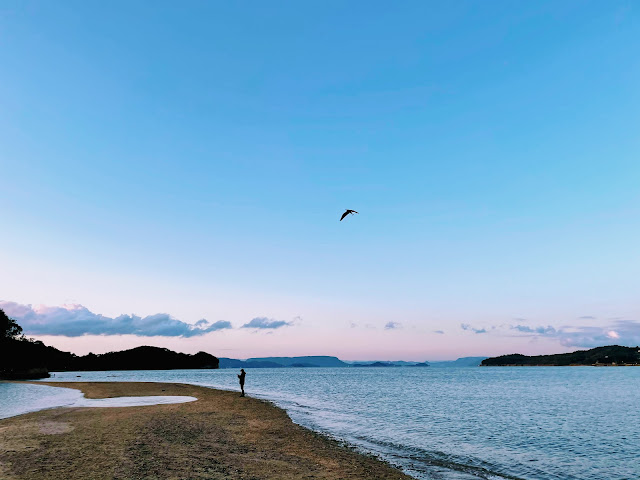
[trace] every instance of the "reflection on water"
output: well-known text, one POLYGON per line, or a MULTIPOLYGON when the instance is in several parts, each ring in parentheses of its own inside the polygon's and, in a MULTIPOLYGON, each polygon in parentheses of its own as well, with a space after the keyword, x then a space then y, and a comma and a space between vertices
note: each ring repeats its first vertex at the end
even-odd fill
MULTIPOLYGON (((603 480, 640 479, 640 467, 637 461, 637 447, 640 443, 640 413, 636 405, 640 394, 640 368, 540 367, 504 368, 379 368, 357 369, 348 368, 268 369, 247 370, 246 394, 270 400, 286 409, 295 422, 350 442, 367 451, 379 454, 417 478, 454 480, 487 479, 566 480, 603 480)), ((156 381, 189 383, 238 390, 236 370, 176 370, 172 371, 57 373, 54 381, 156 381)))

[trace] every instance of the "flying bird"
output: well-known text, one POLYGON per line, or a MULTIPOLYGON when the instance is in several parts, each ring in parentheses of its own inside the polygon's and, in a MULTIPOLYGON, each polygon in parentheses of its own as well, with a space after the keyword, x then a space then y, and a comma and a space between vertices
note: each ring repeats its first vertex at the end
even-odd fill
POLYGON ((354 210, 347 209, 342 215, 340 219, 341 222, 347 215, 352 214, 358 214, 358 212, 354 210))

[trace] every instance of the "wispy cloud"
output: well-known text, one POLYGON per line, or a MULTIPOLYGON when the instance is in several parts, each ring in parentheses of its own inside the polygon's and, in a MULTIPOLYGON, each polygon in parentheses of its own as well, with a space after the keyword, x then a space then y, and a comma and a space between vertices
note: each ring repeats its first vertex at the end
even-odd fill
POLYGON ((510 328, 524 333, 532 333, 540 335, 552 335, 556 333, 556 329, 551 326, 543 327, 545 326, 533 327, 526 326, 520 325, 510 325, 510 328))
POLYGON ((261 329, 275 329, 280 328, 285 326, 289 326, 293 325, 293 322, 286 322, 288 321, 270 319, 266 317, 256 317, 244 325, 240 328, 261 329))
POLYGON ((474 333, 479 334, 483 334, 488 332, 485 328, 475 328, 468 324, 461 324, 461 328, 466 331, 471 331, 474 333))
MULTIPOLYGON (((548 338, 557 340, 560 344, 567 347, 590 348, 599 346, 615 344, 631 346, 640 345, 640 322, 632 320, 616 320, 606 325, 600 326, 576 326, 568 325, 560 327, 546 326, 508 325, 502 325, 489 327, 491 332, 498 335, 511 336, 515 335, 536 338, 548 338)), ((487 328, 478 329, 463 323, 462 329, 472 331, 476 333, 487 333, 487 328)))
POLYGON ((384 327, 385 330, 390 330, 402 328, 402 324, 397 322, 389 321, 391 322, 386 323, 384 327))
POLYGON ((203 318, 194 325, 178 320, 165 313, 160 313, 144 317, 124 314, 113 318, 94 313, 87 308, 78 304, 58 306, 48 306, 40 305, 36 306, 19 304, 14 302, 0 301, 0 307, 10 317, 15 319, 23 328, 26 334, 39 335, 52 335, 74 337, 85 335, 132 335, 148 337, 154 336, 173 337, 190 337, 203 335, 214 331, 232 328, 230 322, 221 320, 211 323, 203 318))
POLYGON ((350 328, 354 329, 356 328, 361 329, 374 330, 378 328, 374 325, 370 323, 361 324, 353 322, 350 323, 350 328))
POLYGON ((628 320, 620 320, 604 327, 566 327, 558 332, 558 337, 561 343, 566 346, 593 347, 614 344, 633 346, 640 345, 640 322, 628 320))

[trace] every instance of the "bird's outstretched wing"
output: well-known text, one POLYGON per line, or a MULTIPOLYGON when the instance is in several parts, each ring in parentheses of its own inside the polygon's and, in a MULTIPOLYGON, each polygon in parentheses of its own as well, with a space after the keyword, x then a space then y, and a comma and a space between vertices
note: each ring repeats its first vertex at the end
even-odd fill
POLYGON ((357 214, 358 212, 354 210, 348 209, 342 214, 342 215, 340 219, 341 222, 347 215, 356 213, 357 214))

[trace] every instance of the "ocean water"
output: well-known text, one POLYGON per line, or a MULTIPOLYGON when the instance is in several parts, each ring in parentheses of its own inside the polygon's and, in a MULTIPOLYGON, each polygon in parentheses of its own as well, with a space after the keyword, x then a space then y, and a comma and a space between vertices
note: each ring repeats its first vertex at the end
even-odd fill
MULTIPOLYGON (((269 400, 286 410, 295 422, 345 441, 361 450, 378 455, 418 479, 446 480, 511 479, 536 480, 640 480, 640 368, 547 367, 449 368, 353 368, 247 369, 246 394, 269 400)), ((238 389, 236 370, 173 370, 169 371, 84 372, 57 373, 53 381, 155 381, 188 383, 227 389, 238 389)), ((44 402, 30 385, 22 385, 30 391, 24 394, 13 391, 24 410, 30 401, 42 406, 44 402)), ((0 401, 0 417, 5 408, 0 401)))

